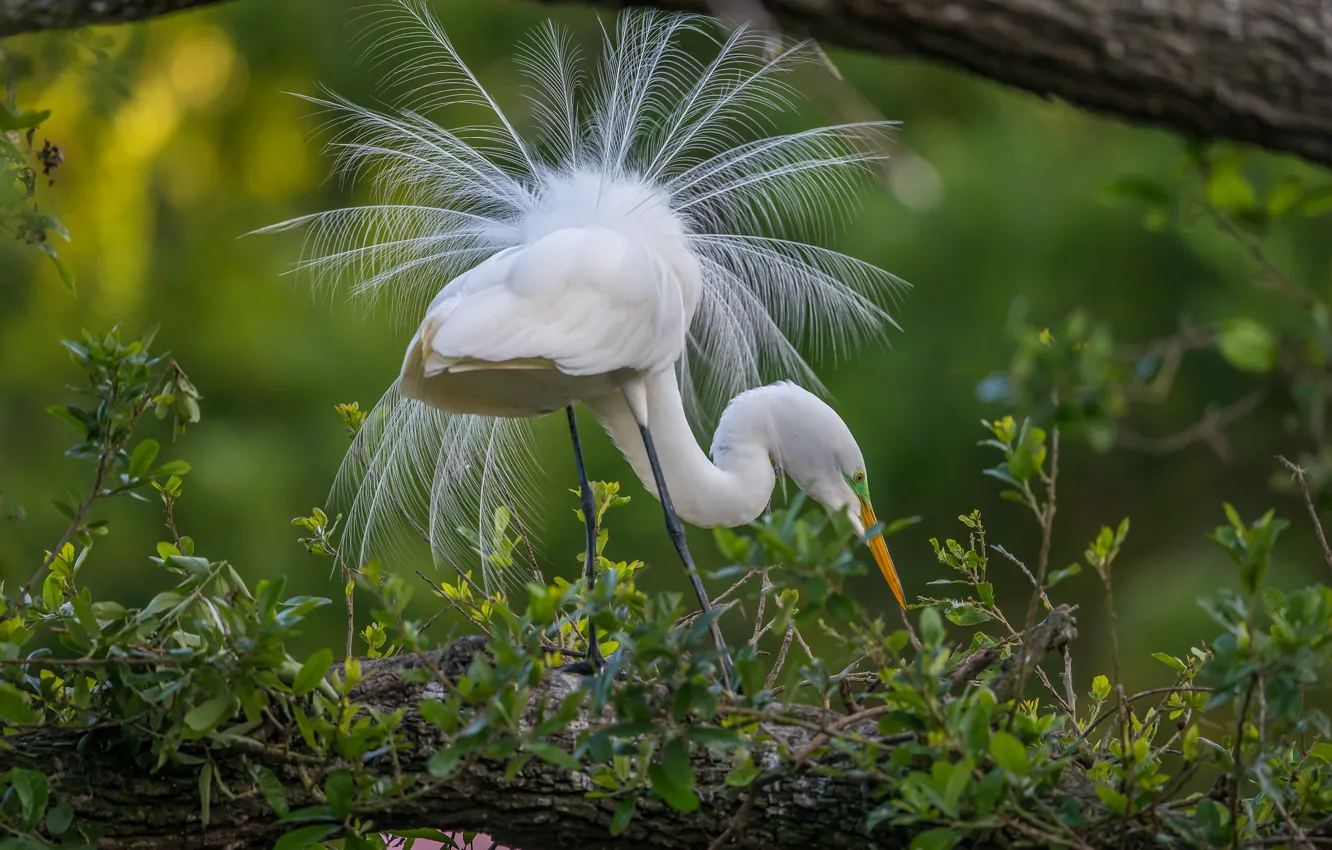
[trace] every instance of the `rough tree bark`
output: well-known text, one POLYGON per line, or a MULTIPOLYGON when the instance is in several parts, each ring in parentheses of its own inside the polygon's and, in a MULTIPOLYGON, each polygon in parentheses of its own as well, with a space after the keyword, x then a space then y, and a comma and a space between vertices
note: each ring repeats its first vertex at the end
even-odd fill
POLYGON ((74 28, 95 24, 109 24, 131 22, 159 16, 167 13, 215 3, 221 0, 0 0, 0 37, 31 31, 74 28))
MULTIPOLYGON (((737 19, 770 14, 781 27, 836 45, 890 55, 912 56, 940 61, 1043 96, 1056 97, 1087 109, 1189 135, 1230 139, 1332 165, 1332 4, 1323 0, 652 0, 653 5, 713 12, 737 19)), ((603 0, 617 6, 626 0, 603 0)))
MULTIPOLYGON (((529 850, 617 847, 706 848, 734 822, 751 845, 778 850, 816 847, 867 849, 904 846, 910 838, 881 828, 868 838, 861 829, 867 812, 877 805, 866 783, 818 774, 817 765, 833 756, 811 759, 799 768, 779 760, 773 745, 758 760, 767 770, 748 791, 726 786, 729 761, 697 746, 692 755, 702 807, 690 814, 678 813, 655 799, 644 800, 627 833, 613 840, 607 832, 616 801, 586 798, 587 778, 533 759, 512 782, 505 782, 502 766, 481 762, 409 801, 367 813, 379 829, 434 827, 444 830, 478 829, 509 845, 529 850), (751 795, 745 815, 736 817, 751 795)), ((292 824, 279 824, 265 801, 253 792, 230 800, 214 789, 208 830, 201 829, 197 768, 151 772, 152 757, 119 747, 114 730, 88 734, 40 731, 9 737, 4 763, 46 771, 82 823, 105 831, 98 847, 112 850, 231 850, 268 846, 292 824)), ((403 772, 425 774, 428 757, 442 744, 438 731, 420 717, 417 707, 423 698, 444 696, 439 683, 412 684, 398 673, 420 663, 413 657, 362 661, 366 678, 351 695, 354 702, 379 710, 406 709, 401 731, 409 747, 399 755, 403 772)), ((292 809, 318 802, 302 782, 300 734, 269 726, 262 750, 210 751, 228 787, 251 787, 247 765, 265 764, 283 780, 292 809)), ((764 729, 791 752, 820 746, 821 728, 855 733, 891 745, 877 730, 872 710, 850 715, 794 706, 805 726, 771 720, 764 729)), ((1030 664, 1060 650, 1077 636, 1070 609, 1061 606, 1031 633, 1030 651, 1020 655, 1030 664)), ((432 658, 447 677, 462 672, 484 641, 467 637, 432 658)), ((547 677, 536 699, 558 700, 579 684, 577 676, 556 672, 547 677)), ((1026 678, 1014 656, 1005 662, 992 686, 1002 690, 1011 679, 1026 678)), ((989 654, 983 663, 968 664, 964 676, 976 676, 997 658, 989 654)), ((1090 793, 1078 775, 1067 779, 1070 793, 1090 793)))
MULTIPOLYGON (((782 27, 836 45, 886 54, 922 57, 969 70, 987 78, 1113 116, 1200 137, 1229 139, 1299 156, 1324 165, 1332 165, 1332 3, 1327 0, 647 0, 658 6, 711 11, 737 18, 772 15, 782 27)), ((219 0, 0 0, 0 37, 26 31, 135 20, 219 0)), ((630 5, 637 0, 593 0, 610 5, 630 5)))

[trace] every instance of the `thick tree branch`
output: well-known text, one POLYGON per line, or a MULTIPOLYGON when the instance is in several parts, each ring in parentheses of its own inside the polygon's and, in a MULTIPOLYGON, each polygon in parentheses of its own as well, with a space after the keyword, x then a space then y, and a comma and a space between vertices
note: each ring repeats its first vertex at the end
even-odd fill
POLYGON ((138 21, 177 11, 216 3, 220 0, 0 0, 0 37, 31 31, 73 28, 96 24, 111 24, 138 21))
MULTIPOLYGON (((755 758, 766 770, 750 789, 729 788, 730 758, 699 746, 691 754, 702 806, 691 814, 676 812, 655 798, 644 798, 626 834, 611 839, 608 824, 619 800, 587 798, 588 777, 534 759, 510 782, 504 776, 504 766, 482 760, 466 764, 444 781, 430 779, 426 765, 443 738, 417 711, 422 698, 445 696, 439 683, 417 684, 399 674, 427 662, 450 681, 462 673, 485 640, 470 637, 426 658, 362 659, 365 677, 350 698, 364 709, 405 712, 400 728, 402 747, 397 755, 402 773, 421 777, 404 798, 374 804, 374 810, 358 813, 380 830, 433 827, 445 830, 480 829, 506 845, 525 848, 707 848, 724 834, 762 848, 868 848, 905 846, 911 838, 881 826, 870 839, 863 831, 866 813, 878 805, 871 786, 859 778, 819 770, 842 757, 835 748, 823 749, 831 735, 855 735, 889 749, 912 735, 880 735, 875 721, 886 709, 879 705, 848 717, 810 706, 790 705, 762 722, 770 740, 755 758), (779 760, 778 749, 804 757, 779 760)), ((261 795, 241 792, 230 798, 216 788, 252 788, 251 765, 267 766, 283 781, 291 809, 317 804, 319 761, 305 753, 298 733, 268 725, 243 748, 208 750, 223 783, 214 783, 208 829, 201 829, 197 766, 154 771, 152 754, 127 749, 116 731, 86 733, 40 730, 7 738, 6 764, 44 770, 84 825, 104 830, 98 847, 140 850, 224 850, 268 846, 293 824, 280 824, 261 795)), ((1033 630, 1025 658, 1035 663, 1073 637, 1073 620, 1062 606, 1033 630)), ((581 683, 578 677, 554 671, 538 689, 533 704, 555 704, 581 683)), ((1005 693, 1019 671, 1011 658, 992 685, 1005 693)), ((574 728, 597 720, 584 716, 574 728)))
MULTIPOLYGON (((1332 166, 1332 5, 1322 0, 935 0, 653 0, 649 4, 769 22, 828 44, 890 55, 914 56, 937 61, 1047 97, 1056 97, 1090 110, 1188 135, 1235 140, 1332 166)), ((138 20, 219 0, 0 0, 0 37, 28 31, 138 20)), ((594 0, 609 6, 633 5, 633 0, 594 0)))
MULTIPOLYGON (((971 71, 983 77, 1105 114, 1197 137, 1228 139, 1297 155, 1324 165, 1332 165, 1332 4, 1317 0, 926 0, 652 0, 651 5, 714 12, 731 18, 772 19, 792 33, 812 36, 824 43, 883 54, 920 57, 971 71)), ((624 0, 598 0, 609 5, 632 5, 624 0)))

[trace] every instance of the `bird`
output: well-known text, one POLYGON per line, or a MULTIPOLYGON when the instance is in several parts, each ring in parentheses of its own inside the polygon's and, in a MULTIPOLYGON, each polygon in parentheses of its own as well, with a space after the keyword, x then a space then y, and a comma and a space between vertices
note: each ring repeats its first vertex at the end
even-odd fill
MULTIPOLYGON (((340 471, 335 492, 350 502, 342 547, 365 560, 409 529, 425 529, 436 557, 456 563, 475 549, 486 589, 497 592, 516 578, 486 547, 490 521, 501 506, 517 517, 531 496, 533 422, 563 410, 574 450, 586 527, 585 582, 594 583, 595 515, 574 409, 580 403, 592 409, 663 509, 666 528, 705 613, 712 607, 685 540, 681 515, 695 524, 741 523, 757 517, 772 490, 777 470, 758 462, 764 451, 813 498, 848 515, 862 535, 875 527, 862 455, 841 417, 795 380, 823 389, 797 344, 848 351, 895 324, 886 306, 906 284, 887 271, 814 243, 813 234, 846 217, 870 168, 885 156, 880 142, 891 122, 868 121, 778 133, 774 119, 794 105, 790 73, 815 54, 808 42, 776 46, 771 34, 741 24, 724 33, 711 18, 633 9, 602 30, 601 60, 590 73, 569 33, 551 22, 537 28, 519 52, 532 132, 524 133, 480 82, 422 0, 401 0, 376 16, 371 51, 395 66, 385 81, 409 85, 406 106, 371 110, 331 93, 306 97, 325 117, 340 174, 354 180, 373 170, 371 203, 301 216, 263 230, 310 229, 301 269, 334 284, 350 276, 353 294, 386 300, 397 315, 418 318, 398 378, 363 424, 340 471), (461 105, 488 113, 490 124, 450 131, 427 116, 439 107, 461 105), (689 427, 726 399, 708 463, 689 427), (774 371, 789 382, 752 389, 774 371)), ((906 603, 881 534, 866 541, 900 604, 906 603)), ((588 622, 588 658, 600 661, 595 628, 588 622)), ((714 618, 712 635, 725 658, 726 647, 714 618)))

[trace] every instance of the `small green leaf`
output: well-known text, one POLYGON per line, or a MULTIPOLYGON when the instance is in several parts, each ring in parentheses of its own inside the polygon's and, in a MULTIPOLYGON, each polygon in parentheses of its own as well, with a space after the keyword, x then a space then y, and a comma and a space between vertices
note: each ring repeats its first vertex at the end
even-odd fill
POLYGON ((132 455, 128 473, 131 478, 140 478, 146 474, 160 451, 160 444, 154 439, 144 439, 135 449, 132 455))
POLYGON ((282 818, 288 815, 290 811, 285 789, 281 782, 269 768, 258 765, 252 765, 250 769, 251 775, 275 814, 282 818))
POLYGON ((1315 217, 1332 210, 1332 186, 1323 186, 1306 194, 1300 206, 1300 213, 1306 217, 1315 217))
POLYGON ((438 778, 446 778, 454 772, 461 760, 462 753, 455 747, 445 747, 438 750, 428 761, 427 768, 431 776, 438 778))
POLYGON ((311 692, 323 682, 333 662, 333 654, 330 648, 324 648, 313 654, 302 666, 293 680, 292 691, 300 696, 311 692))
POLYGON ((615 837, 621 835, 628 827, 636 811, 638 796, 630 796, 621 801, 612 818, 610 826, 610 834, 615 837))
POLYGON ((548 742, 532 742, 524 745, 523 750, 535 755, 550 764, 570 770, 581 770, 581 763, 567 751, 560 747, 548 742))
POLYGON ((191 468, 189 464, 183 460, 171 460, 148 473, 151 477, 170 476, 174 475, 178 476, 187 474, 191 468))
POLYGON ((938 645, 944 638, 944 628, 938 611, 932 607, 927 607, 921 611, 919 622, 920 636, 924 644, 931 646, 938 645))
POLYGON ((990 742, 990 752, 996 763, 1011 773, 1021 776, 1027 775, 1032 770, 1026 749, 1016 737, 1008 732, 1000 730, 993 733, 990 742))
POLYGON ((72 809, 67 805, 62 803, 49 809, 46 816, 45 826, 49 835, 57 838, 65 834, 72 824, 74 815, 72 809))
POLYGON ((49 795, 49 781, 45 774, 37 771, 22 769, 15 769, 10 776, 10 783, 17 794, 21 805, 24 822, 34 825, 42 820, 45 814, 49 795))
POLYGON ((344 820, 350 816, 355 798, 355 784, 353 774, 348 769, 338 769, 331 773, 326 780, 324 792, 327 804, 337 819, 344 820))
POLYGON ((1187 669, 1187 665, 1181 660, 1165 653, 1158 652, 1153 654, 1152 657, 1175 670, 1182 672, 1187 669))
POLYGON ((1117 790, 1105 785, 1096 785, 1095 792, 1098 798, 1116 815, 1125 815, 1128 807, 1128 800, 1126 796, 1117 790))
POLYGON ((38 127, 50 117, 50 110, 11 110, 0 106, 0 132, 15 131, 38 127))
POLYGON ((1232 366, 1243 371, 1258 373, 1269 373, 1277 362, 1277 340, 1265 326, 1250 318, 1235 318, 1222 323, 1217 343, 1220 353, 1232 366))
POLYGON ((1109 695, 1111 688, 1108 678, 1103 675, 1097 675, 1093 680, 1091 693, 1096 700, 1100 701, 1104 701, 1109 695))
POLYGON ((699 799, 692 789, 683 788, 675 783, 661 764, 654 763, 649 766, 648 774, 652 790, 669 805, 678 811, 685 812, 691 812, 697 810, 700 804, 699 799))
POLYGON ((982 604, 991 608, 994 606, 994 591, 992 583, 988 582, 982 582, 977 585, 977 588, 982 604))
POLYGON ((1257 203, 1253 188, 1240 169, 1241 162, 1237 159, 1228 159, 1221 162, 1214 168, 1207 181, 1206 190, 1207 199, 1214 207, 1227 212, 1241 212, 1253 209, 1257 203))
POLYGON ((1300 179, 1293 176, 1287 176, 1274 185, 1268 194, 1266 204, 1268 213, 1273 216, 1279 216, 1294 208, 1304 194, 1300 179))
POLYGON ((962 836, 955 830, 944 828, 934 828, 918 834, 911 841, 910 850, 950 850, 960 841, 962 836))
POLYGON ((211 794, 213 774, 213 765, 211 761, 205 761, 201 767, 198 777, 198 788, 200 803, 200 826, 205 829, 210 822, 211 808, 211 794))
POLYGON ((198 733, 205 733, 212 730, 235 713, 236 701, 234 695, 227 693, 213 698, 191 709, 186 715, 184 719, 186 726, 198 733))
POLYGON ((334 825, 318 824, 300 827, 285 834, 274 844, 273 850, 303 850, 317 845, 325 839, 340 831, 341 827, 334 825))

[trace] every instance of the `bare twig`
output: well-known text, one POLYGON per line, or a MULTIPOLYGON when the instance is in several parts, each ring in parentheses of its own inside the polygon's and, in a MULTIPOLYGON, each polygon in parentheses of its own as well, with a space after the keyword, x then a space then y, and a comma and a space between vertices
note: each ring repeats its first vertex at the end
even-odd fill
POLYGON ((1035 588, 1040 592, 1042 600, 1047 607, 1053 607, 1048 597, 1036 578, 1029 569, 1023 562, 1000 545, 992 544, 990 548, 1005 557, 1017 566, 1029 579, 1035 588))
POLYGON ((1330 548, 1311 496, 1303 469, 1283 456, 1277 454, 1276 459, 1292 472, 1292 477, 1299 481, 1306 507, 1314 526, 1327 565, 1332 569, 1332 548, 1330 548))
POLYGON ((788 624, 785 635, 773 667, 765 681, 764 689, 769 690, 774 686, 786 659, 788 651, 796 631, 794 617, 788 624))
POLYGON ((1255 409, 1267 394, 1269 388, 1261 387, 1229 405, 1210 409, 1193 425, 1175 434, 1164 437, 1150 437, 1127 431, 1121 432, 1117 440, 1117 445, 1137 451, 1158 456, 1175 453, 1198 442, 1206 442, 1222 461, 1229 459, 1229 445, 1225 432, 1228 427, 1255 409))

